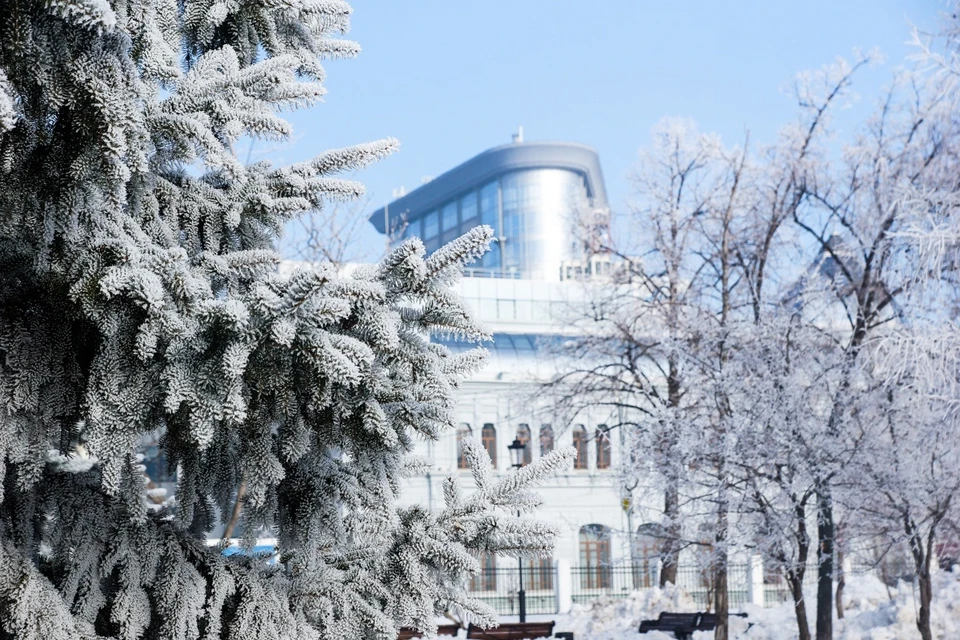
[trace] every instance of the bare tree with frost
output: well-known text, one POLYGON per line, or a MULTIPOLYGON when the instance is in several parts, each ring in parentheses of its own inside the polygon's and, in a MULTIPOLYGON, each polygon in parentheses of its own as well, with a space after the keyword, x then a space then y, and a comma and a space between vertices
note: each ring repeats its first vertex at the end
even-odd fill
POLYGON ((436 614, 449 607, 482 624, 494 623, 493 612, 464 593, 465 579, 479 567, 471 552, 538 553, 551 547, 552 529, 514 514, 537 504, 528 488, 569 459, 564 451, 496 482, 476 446, 471 451, 478 490, 466 497, 453 478, 445 486, 446 507, 438 511, 395 506, 415 438, 435 438, 451 426, 454 393, 460 380, 481 365, 481 350, 455 356, 428 338, 442 332, 477 340, 487 336, 448 287, 491 240, 490 228, 478 228, 426 258, 418 239, 400 246, 380 263, 346 278, 324 264, 280 276, 275 248, 284 223, 331 200, 349 200, 364 193, 360 184, 340 177, 396 149, 393 139, 328 152, 292 167, 239 163, 231 149, 239 137, 284 138, 291 130, 276 109, 309 105, 322 95, 323 58, 353 56, 359 47, 335 36, 347 30, 350 7, 337 0, 249 4, 208 1, 6 0, 0 3, 0 472, 0 637, 45 640, 134 638, 393 638, 399 625, 431 631, 436 614), (231 513, 242 485, 245 545, 267 530, 278 537, 279 563, 253 556, 225 556, 205 543, 206 533, 231 513), (149 508, 138 450, 142 435, 157 431, 178 483, 173 509, 149 508))

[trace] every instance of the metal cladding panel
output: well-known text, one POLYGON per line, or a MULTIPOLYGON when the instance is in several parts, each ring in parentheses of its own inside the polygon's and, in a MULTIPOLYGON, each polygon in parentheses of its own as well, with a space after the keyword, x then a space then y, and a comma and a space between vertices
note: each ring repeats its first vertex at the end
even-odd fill
MULTIPOLYGON (((478 187, 492 179, 512 171, 532 169, 563 169, 573 171, 584 176, 588 196, 597 208, 607 207, 607 197, 598 155, 593 148, 575 143, 557 142, 526 142, 508 144, 490 149, 465 162, 389 204, 388 208, 391 213, 406 213, 411 220, 462 193, 478 187)), ((385 211, 381 208, 371 214, 370 221, 380 233, 385 233, 385 211)))

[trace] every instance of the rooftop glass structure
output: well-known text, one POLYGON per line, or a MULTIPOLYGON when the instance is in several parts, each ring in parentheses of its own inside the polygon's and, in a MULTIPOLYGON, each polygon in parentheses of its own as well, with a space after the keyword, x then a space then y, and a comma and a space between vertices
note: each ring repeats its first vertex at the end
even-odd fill
POLYGON ((582 145, 556 142, 516 142, 486 151, 373 213, 370 219, 380 233, 389 233, 393 244, 413 236, 421 238, 429 253, 481 223, 494 228, 497 241, 468 274, 476 276, 562 280, 564 269, 583 262, 585 242, 579 221, 586 213, 594 220, 598 211, 607 212, 606 193, 596 150, 582 145))

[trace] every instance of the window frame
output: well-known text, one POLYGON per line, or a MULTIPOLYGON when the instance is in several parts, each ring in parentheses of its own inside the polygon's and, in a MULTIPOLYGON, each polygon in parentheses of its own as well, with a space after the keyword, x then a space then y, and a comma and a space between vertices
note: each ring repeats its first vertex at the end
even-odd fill
POLYGON ((484 423, 481 430, 481 441, 482 445, 490 457, 492 468, 497 469, 497 434, 495 425, 492 423, 484 423))
POLYGON ((576 450, 576 455, 573 467, 576 470, 585 470, 589 469, 589 457, 588 434, 584 424, 578 424, 574 426, 571 434, 572 438, 572 445, 576 450))

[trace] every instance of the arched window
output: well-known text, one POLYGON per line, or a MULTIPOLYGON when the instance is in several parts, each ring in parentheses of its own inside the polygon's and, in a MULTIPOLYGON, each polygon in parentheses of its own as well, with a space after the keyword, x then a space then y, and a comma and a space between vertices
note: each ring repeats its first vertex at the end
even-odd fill
POLYGON ((554 447, 554 433, 551 424, 542 424, 540 430, 539 436, 540 444, 540 455, 543 456, 553 451, 554 447))
POLYGON ((572 433, 573 445, 576 451, 576 457, 574 463, 574 469, 588 469, 587 433, 582 423, 574 426, 572 433))
POLYGON ((632 551, 634 558, 633 564, 634 568, 634 588, 648 588, 656 585, 657 575, 657 564, 661 557, 666 533, 662 525, 655 523, 646 523, 639 526, 634 539, 632 551))
POLYGON ((462 440, 472 435, 472 429, 468 423, 460 423, 457 430, 457 469, 465 469, 469 468, 468 462, 464 455, 462 447, 462 440))
POLYGON ((522 464, 525 465, 532 463, 532 457, 531 436, 529 426, 526 424, 520 424, 517 429, 516 437, 525 447, 523 453, 522 464))
POLYGON ((471 577, 469 591, 473 592, 484 591, 496 591, 497 586, 496 555, 492 553, 486 552, 479 557, 480 566, 481 568, 479 573, 471 577))
POLYGON ((611 461, 611 443, 608 431, 606 425, 599 425, 596 431, 595 441, 596 445, 596 469, 606 469, 610 467, 611 461))
POLYGON ((612 581, 612 574, 610 562, 610 528, 597 524, 589 524, 582 527, 579 533, 581 574, 581 588, 610 588, 612 581))
POLYGON ((493 467, 497 468, 497 441, 496 430, 493 424, 489 423, 485 423, 482 428, 481 437, 482 444, 489 456, 493 467))

